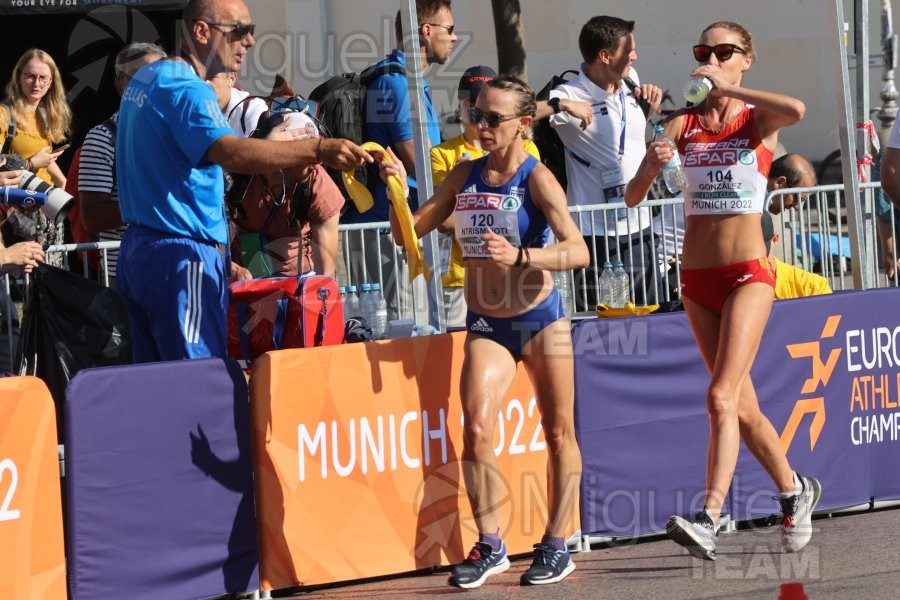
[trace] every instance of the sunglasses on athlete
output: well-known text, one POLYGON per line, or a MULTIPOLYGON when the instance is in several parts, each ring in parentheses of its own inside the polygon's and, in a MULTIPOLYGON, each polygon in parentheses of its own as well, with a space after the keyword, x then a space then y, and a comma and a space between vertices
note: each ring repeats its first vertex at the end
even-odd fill
POLYGON ((484 122, 488 128, 496 128, 503 122, 514 119, 519 118, 519 115, 503 115, 493 112, 484 112, 477 108, 470 108, 468 112, 469 118, 473 124, 478 125, 484 122))
POLYGON ((746 51, 737 45, 728 43, 724 43, 712 46, 701 44, 693 46, 693 54, 696 61, 701 62, 707 62, 712 54, 714 53, 719 62, 724 62, 728 60, 733 56, 734 52, 738 52, 747 55, 746 51))

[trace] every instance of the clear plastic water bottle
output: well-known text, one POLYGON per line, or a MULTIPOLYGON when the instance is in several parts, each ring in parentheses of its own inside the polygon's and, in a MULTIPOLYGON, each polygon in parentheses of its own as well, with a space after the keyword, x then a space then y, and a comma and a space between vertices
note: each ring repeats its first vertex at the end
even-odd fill
POLYGON ((359 307, 359 299, 357 295, 357 287, 354 285, 349 285, 346 287, 347 295, 344 307, 344 312, 345 318, 360 316, 359 307))
POLYGON ((681 164, 680 157, 674 142, 665 134, 662 125, 658 125, 655 130, 654 140, 665 144, 674 151, 672 158, 662 166, 662 173, 666 186, 670 193, 676 194, 682 191, 687 185, 687 179, 681 164))
POLYGON ((616 307, 623 308, 630 299, 630 279, 628 273, 624 270, 624 266, 621 261, 617 261, 614 266, 614 270, 616 297, 616 307))
POLYGON ((613 267, 611 262, 607 261, 603 263, 603 269, 598 282, 599 303, 611 307, 613 306, 614 299, 613 290, 613 267))
POLYGON ((572 296, 571 283, 571 271, 554 271, 552 274, 555 287, 561 297, 564 312, 567 316, 571 316, 574 311, 574 300, 572 296))
POLYGON ((358 316, 364 318, 368 326, 372 329, 374 324, 376 307, 374 297, 372 293, 371 284, 367 283, 363 283, 361 286, 361 292, 359 298, 358 316))
POLYGON ((706 77, 700 76, 692 79, 688 81, 683 89, 683 95, 686 101, 695 105, 701 103, 706 97, 713 86, 712 81, 706 77))
POLYGON ((371 325, 375 339, 383 339, 387 333, 388 317, 387 304, 385 299, 381 292, 381 287, 379 283, 375 283, 370 285, 372 286, 372 293, 375 304, 374 319, 371 325))

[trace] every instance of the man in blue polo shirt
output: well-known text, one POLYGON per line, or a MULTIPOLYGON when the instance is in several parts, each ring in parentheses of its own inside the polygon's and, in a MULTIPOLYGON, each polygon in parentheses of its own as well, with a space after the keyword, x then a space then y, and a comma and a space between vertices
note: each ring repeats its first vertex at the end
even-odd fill
MULTIPOLYGON (((379 76, 370 83, 367 89, 365 134, 367 140, 376 142, 384 147, 390 146, 403 163, 407 171, 411 210, 416 211, 418 202, 410 104, 406 74, 407 58, 404 51, 399 11, 395 21, 395 30, 398 46, 386 59, 372 67, 378 69, 390 64, 401 66, 405 72, 389 73, 379 76)), ((353 281, 378 281, 377 274, 380 270, 390 319, 411 316, 412 298, 405 259, 399 259, 397 280, 394 279, 395 260, 394 249, 390 235, 366 231, 361 245, 359 236, 354 235, 350 237, 351 255, 350 273, 353 281)), ((450 10, 451 0, 418 0, 416 4, 418 25, 419 54, 413 58, 421 61, 423 71, 433 64, 443 64, 448 60, 457 37, 454 33, 455 24, 450 10)), ((341 223, 367 223, 387 221, 389 217, 389 202, 385 185, 374 169, 369 169, 369 177, 376 181, 373 196, 374 206, 365 213, 359 213, 352 203, 341 219, 341 223)), ((424 116, 428 133, 427 143, 434 147, 441 142, 439 118, 432 104, 429 86, 424 82, 424 116)), ((426 306, 417 307, 424 313, 426 306)), ((422 298, 425 286, 421 286, 422 298)))
POLYGON ((244 173, 269 172, 300 164, 322 162, 341 170, 357 167, 373 159, 349 140, 317 139, 280 142, 237 138, 219 108, 213 89, 204 81, 220 72, 238 72, 249 49, 255 44, 249 11, 242 0, 189 0, 183 14, 184 35, 180 53, 171 59, 159 61, 138 70, 123 94, 117 130, 117 172, 123 221, 128 225, 120 251, 118 284, 128 313, 135 363, 227 355, 226 291, 228 230, 223 201, 223 169, 244 173))

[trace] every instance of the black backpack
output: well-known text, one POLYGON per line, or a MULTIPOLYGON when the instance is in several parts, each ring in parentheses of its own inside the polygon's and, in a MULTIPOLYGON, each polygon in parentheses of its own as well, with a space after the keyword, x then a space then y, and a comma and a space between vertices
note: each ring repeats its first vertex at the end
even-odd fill
MULTIPOLYGON (((359 73, 346 73, 331 78, 314 89, 309 95, 309 100, 317 102, 316 118, 323 127, 322 134, 330 137, 347 139, 357 144, 365 142, 366 99, 368 85, 378 77, 388 74, 407 74, 401 65, 394 63, 387 63, 379 67, 370 67, 359 73)), ((345 198, 350 199, 343 184, 341 173, 328 168, 328 172, 337 184, 345 198)), ((371 188, 367 181, 367 173, 365 168, 359 168, 356 175, 357 180, 371 188)))
MULTIPOLYGON (((557 133, 550 124, 548 119, 543 119, 534 124, 533 131, 533 140, 539 151, 542 163, 550 169, 557 179, 564 190, 567 186, 567 181, 565 155, 565 146, 557 133)), ((568 81, 573 75, 578 75, 578 71, 572 70, 567 70, 562 73, 553 77, 536 95, 536 100, 548 100, 551 91, 556 87, 568 81)))

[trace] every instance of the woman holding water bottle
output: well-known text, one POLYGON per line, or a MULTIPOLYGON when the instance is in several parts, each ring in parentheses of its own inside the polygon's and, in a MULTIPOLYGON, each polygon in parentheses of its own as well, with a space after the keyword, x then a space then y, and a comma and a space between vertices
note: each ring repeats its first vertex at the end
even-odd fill
MULTIPOLYGON (((796 474, 790 467, 776 431, 760 410, 750 374, 774 297, 774 274, 766 258, 760 222, 765 205, 767 177, 780 129, 800 121, 806 108, 798 98, 742 87, 743 74, 756 62, 751 33, 735 22, 715 22, 704 30, 692 52, 698 64, 690 77, 705 77, 713 84, 707 96, 695 106, 677 112, 665 123, 665 132, 678 148, 687 181, 684 204, 687 226, 684 240, 681 275, 683 303, 702 357, 712 376, 705 400, 710 423, 704 508, 691 519, 673 516, 666 525, 669 537, 686 548, 695 557, 715 561, 716 533, 724 499, 731 483, 742 439, 776 484, 784 518, 780 542, 786 552, 795 552, 805 547, 811 536, 810 516, 822 492, 818 480, 796 474)), ((626 204, 637 205, 661 169, 678 156, 666 139, 653 141, 637 174, 626 189, 626 204)))
MULTIPOLYGON (((533 385, 548 449, 548 521, 544 536, 535 547, 534 562, 521 578, 524 584, 547 584, 562 580, 576 568, 564 543, 580 481, 581 459, 574 428, 574 363, 570 329, 550 272, 579 268, 588 264, 588 249, 568 210, 565 194, 552 173, 525 150, 522 142, 537 112, 533 90, 525 83, 509 76, 487 81, 477 97, 471 115, 484 156, 455 164, 431 199, 413 215, 417 235, 424 235, 453 216, 464 262, 464 290, 468 311, 460 389, 464 418, 463 474, 480 537, 464 562, 454 567, 449 583, 462 588, 478 588, 488 577, 510 568, 505 546, 500 538, 498 509, 503 487, 492 443, 498 416, 521 359, 533 385), (546 246, 551 230, 559 242, 546 246)), ((402 163, 382 163, 383 177, 393 172, 406 181, 402 163)), ((394 214, 391 221, 398 243, 402 243, 394 214)))

